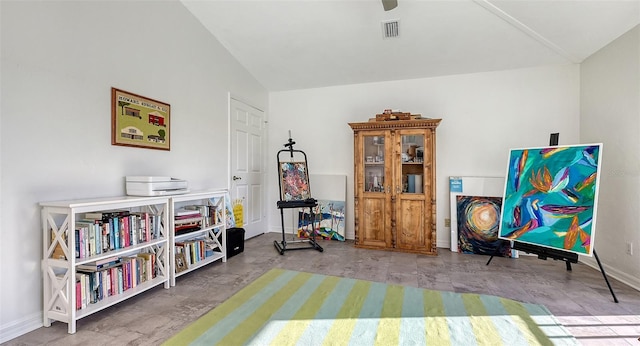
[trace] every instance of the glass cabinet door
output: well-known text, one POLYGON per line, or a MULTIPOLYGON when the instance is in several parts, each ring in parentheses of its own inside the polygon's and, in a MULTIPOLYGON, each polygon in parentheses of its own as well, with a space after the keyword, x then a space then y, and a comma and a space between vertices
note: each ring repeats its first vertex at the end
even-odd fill
POLYGON ((385 136, 381 135, 377 136, 371 135, 365 135, 363 138, 363 148, 364 152, 362 157, 364 161, 362 167, 364 167, 364 192, 384 192, 385 176, 385 136))
POLYGON ((424 134, 407 134, 403 133, 401 136, 401 152, 400 157, 401 161, 402 183, 402 193, 423 194, 424 178, 424 134))

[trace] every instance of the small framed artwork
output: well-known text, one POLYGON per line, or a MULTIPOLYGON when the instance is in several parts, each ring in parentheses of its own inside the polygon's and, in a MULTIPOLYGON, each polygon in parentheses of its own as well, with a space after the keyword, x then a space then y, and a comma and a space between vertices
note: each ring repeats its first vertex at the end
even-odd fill
POLYGON ((170 150, 170 105, 166 103, 114 88, 111 91, 112 124, 111 129, 112 141, 112 145, 136 147, 163 150, 170 150))
POLYGON ((186 260, 185 254, 183 253, 178 253, 175 255, 175 259, 176 273, 177 273, 181 272, 187 269, 188 267, 186 260))

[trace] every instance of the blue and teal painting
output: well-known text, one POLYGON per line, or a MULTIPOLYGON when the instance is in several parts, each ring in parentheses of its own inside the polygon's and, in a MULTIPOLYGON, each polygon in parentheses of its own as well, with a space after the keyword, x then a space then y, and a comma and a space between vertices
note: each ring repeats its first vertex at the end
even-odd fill
POLYGON ((591 256, 593 244, 602 144, 563 146, 511 150, 502 208, 500 225, 498 233, 500 238, 522 242, 591 256))

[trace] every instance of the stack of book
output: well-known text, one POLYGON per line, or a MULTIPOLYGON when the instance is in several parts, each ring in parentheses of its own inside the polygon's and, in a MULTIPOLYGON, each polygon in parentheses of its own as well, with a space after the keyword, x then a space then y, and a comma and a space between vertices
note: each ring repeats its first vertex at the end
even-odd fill
POLYGON ((203 221, 203 215, 199 210, 183 208, 180 208, 175 211, 174 219, 175 231, 176 234, 181 234, 199 230, 201 229, 203 221))
POLYGON ((187 205, 182 208, 186 210, 198 211, 202 215, 203 219, 203 227, 207 227, 215 225, 221 222, 221 218, 220 214, 216 205, 187 205))

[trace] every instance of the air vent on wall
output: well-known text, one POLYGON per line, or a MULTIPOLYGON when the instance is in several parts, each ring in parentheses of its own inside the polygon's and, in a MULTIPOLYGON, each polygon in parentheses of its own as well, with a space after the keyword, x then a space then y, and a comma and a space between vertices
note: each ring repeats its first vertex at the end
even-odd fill
POLYGON ((394 38, 399 36, 399 20, 392 20, 388 21, 382 21, 383 38, 394 38))

